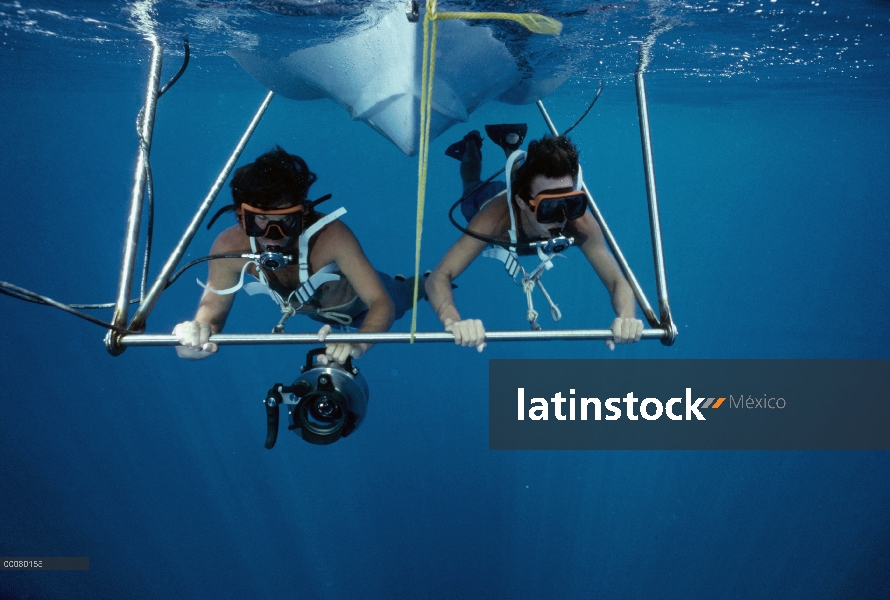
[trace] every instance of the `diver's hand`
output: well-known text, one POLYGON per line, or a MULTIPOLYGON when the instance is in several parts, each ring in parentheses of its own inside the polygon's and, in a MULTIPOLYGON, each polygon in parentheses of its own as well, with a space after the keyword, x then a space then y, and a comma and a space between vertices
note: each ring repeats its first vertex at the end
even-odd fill
MULTIPOLYGON (((350 357, 356 359, 361 358, 370 345, 364 344, 338 343, 330 343, 326 345, 325 354, 318 357, 318 363, 325 365, 335 361, 341 364, 345 364, 346 360, 350 357)), ((331 331, 331 326, 326 324, 318 330, 318 337, 319 341, 324 341, 326 337, 331 331)))
POLYGON ((459 321, 454 321, 449 319, 445 324, 445 330, 454 334, 456 344, 461 346, 470 347, 475 347, 478 352, 482 352, 486 346, 485 341, 485 331, 481 320, 475 319, 467 319, 459 321))
POLYGON ((177 354, 180 358, 196 360, 205 358, 217 352, 218 348, 217 344, 210 342, 209 338, 212 332, 209 324, 192 321, 186 321, 176 325, 173 332, 181 345, 176 347, 177 354))
POLYGON ((643 328, 643 324, 641 320, 633 318, 623 318, 619 317, 614 320, 611 329, 615 340, 607 340, 606 343, 610 350, 614 350, 616 344, 634 343, 640 340, 643 328))

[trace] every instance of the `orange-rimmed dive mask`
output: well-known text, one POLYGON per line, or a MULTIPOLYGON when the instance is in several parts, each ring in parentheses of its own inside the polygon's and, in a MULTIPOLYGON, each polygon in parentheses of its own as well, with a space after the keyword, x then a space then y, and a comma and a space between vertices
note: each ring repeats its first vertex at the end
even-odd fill
POLYGON ((542 224, 559 223, 564 217, 568 222, 579 218, 584 214, 587 206, 585 193, 581 190, 576 190, 570 187, 556 189, 544 190, 528 201, 531 212, 535 215, 537 221, 542 224))
POLYGON ((277 240, 287 237, 299 236, 303 232, 304 220, 304 206, 302 203, 292 207, 273 210, 258 208, 245 204, 241 204, 238 212, 246 232, 249 237, 261 237, 272 240, 277 240))

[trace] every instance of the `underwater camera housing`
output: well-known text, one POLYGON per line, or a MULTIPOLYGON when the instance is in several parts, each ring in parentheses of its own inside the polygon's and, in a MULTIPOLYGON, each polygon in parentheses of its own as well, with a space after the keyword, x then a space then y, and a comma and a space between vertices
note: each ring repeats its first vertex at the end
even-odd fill
POLYGON ((288 429, 299 433, 305 441, 320 445, 330 444, 351 434, 363 421, 366 413, 369 393, 367 382, 357 368, 353 367, 349 358, 344 365, 335 362, 324 366, 313 360, 325 352, 324 347, 308 351, 306 365, 301 367, 301 374, 290 387, 276 382, 269 391, 264 401, 267 415, 267 436, 265 447, 270 450, 276 443, 279 426, 279 405, 284 404, 288 405, 289 422, 288 429))

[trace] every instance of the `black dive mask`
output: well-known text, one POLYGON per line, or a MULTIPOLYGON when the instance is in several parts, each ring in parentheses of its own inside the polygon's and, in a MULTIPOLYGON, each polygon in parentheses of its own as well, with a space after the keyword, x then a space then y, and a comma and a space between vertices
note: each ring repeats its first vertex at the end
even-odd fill
POLYGON ((304 218, 304 205, 302 204, 284 209, 268 210, 250 206, 246 204, 241 204, 241 213, 245 231, 249 237, 260 237, 272 240, 279 240, 286 237, 297 237, 303 232, 304 218))

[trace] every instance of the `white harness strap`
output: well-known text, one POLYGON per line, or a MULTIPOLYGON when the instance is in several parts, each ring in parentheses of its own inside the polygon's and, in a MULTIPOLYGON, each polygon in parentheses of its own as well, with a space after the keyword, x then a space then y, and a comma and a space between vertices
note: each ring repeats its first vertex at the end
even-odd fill
MULTIPOLYGON (((237 284, 224 290, 216 290, 197 280, 198 284, 204 289, 219 295, 225 295, 234 293, 243 288, 249 295, 265 294, 270 296, 279 306, 286 316, 278 326, 283 328, 283 320, 294 314, 294 310, 289 301, 295 296, 301 305, 309 301, 320 286, 327 282, 336 281, 342 278, 336 272, 339 266, 335 263, 330 263, 309 277, 309 243, 312 237, 325 226, 338 219, 348 211, 342 207, 320 219, 301 234, 298 241, 299 259, 299 275, 300 287, 293 291, 286 299, 270 287, 268 280, 263 271, 256 260, 246 262, 242 270, 237 284), (245 270, 252 264, 256 265, 258 276, 255 281, 244 283, 245 270)), ((252 253, 257 254, 258 250, 255 237, 249 238, 252 253)))
POLYGON ((244 264, 241 270, 239 281, 235 286, 222 290, 217 290, 210 287, 206 284, 200 281, 200 279, 196 279, 197 284, 204 289, 218 295, 228 295, 236 292, 246 285, 244 283, 244 278, 247 267, 253 262, 249 261, 244 264))
POLYGON ((482 252, 482 256, 498 260, 503 263, 507 271, 511 278, 515 279, 517 274, 522 267, 518 261, 518 255, 500 246, 492 245, 482 252))
MULTIPOLYGON (((561 312, 544 287, 541 281, 542 274, 553 267, 553 259, 561 254, 545 252, 541 246, 537 246, 537 253, 540 260, 539 264, 531 273, 527 272, 520 263, 516 248, 518 238, 516 222, 512 204, 512 176, 514 164, 526 158, 526 152, 518 150, 513 152, 507 160, 505 169, 507 186, 506 191, 507 206, 511 224, 509 230, 510 244, 508 248, 492 245, 482 252, 483 256, 498 260, 503 263, 510 277, 517 283, 522 286, 527 298, 527 319, 532 330, 540 330, 541 328, 537 321, 538 314, 533 305, 532 293, 536 285, 540 290, 549 304, 552 319, 557 323, 561 318, 561 312), (517 276, 520 272, 522 276, 520 281, 516 281, 517 276)), ((579 190, 584 186, 580 164, 575 189, 579 190)))
MULTIPOLYGON (((318 271, 310 278, 308 274, 309 270, 309 251, 308 247, 310 239, 321 229, 330 223, 338 219, 348 211, 342 207, 320 219, 301 234, 299 241, 299 276, 301 284, 311 282, 320 274, 324 274, 323 280, 313 284, 313 291, 324 282, 337 280, 340 276, 331 276, 327 274, 331 271, 324 271, 331 265, 329 265, 318 271)), ((307 298, 311 297, 311 292, 307 298)))
POLYGON ((337 281, 342 277, 334 273, 338 268, 337 263, 330 263, 309 276, 309 242, 312 237, 325 226, 338 219, 348 211, 342 207, 319 220, 307 229, 299 238, 299 276, 301 285, 295 292, 297 298, 301 304, 305 304, 315 293, 320 286, 328 282, 337 281))
POLYGON ((320 286, 328 282, 337 281, 342 277, 334 272, 338 269, 337 263, 331 263, 320 269, 305 281, 302 284, 294 293, 301 304, 308 302, 320 286))
POLYGON ((509 249, 515 254, 515 245, 517 242, 517 230, 514 212, 512 208, 512 180, 514 164, 518 161, 524 160, 527 154, 526 152, 520 150, 516 150, 508 157, 505 168, 506 188, 506 198, 509 216, 510 216, 511 226, 509 232, 511 242, 514 246, 509 249))

